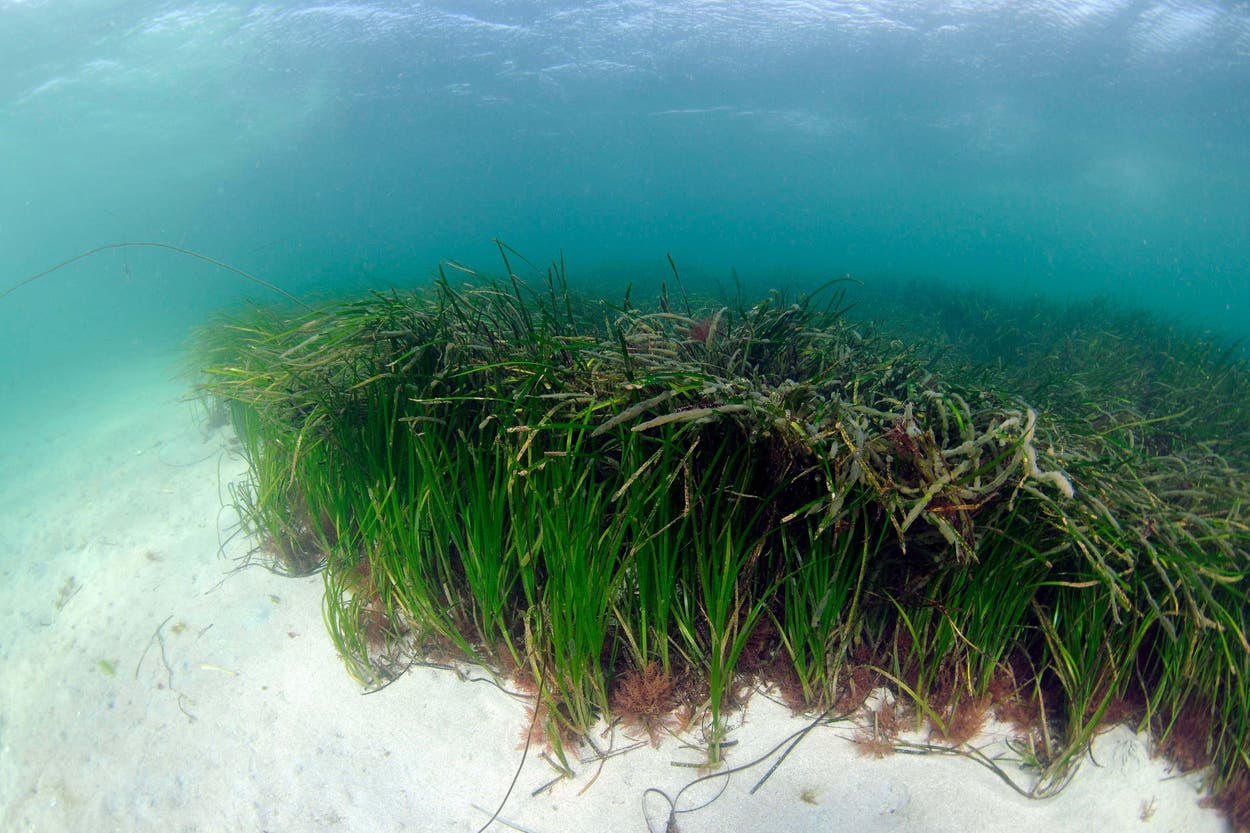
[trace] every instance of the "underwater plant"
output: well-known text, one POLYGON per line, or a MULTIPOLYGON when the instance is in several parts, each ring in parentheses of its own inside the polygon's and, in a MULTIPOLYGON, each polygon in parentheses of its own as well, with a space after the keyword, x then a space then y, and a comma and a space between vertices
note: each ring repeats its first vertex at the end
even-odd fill
POLYGON ((844 281, 792 297, 774 291, 754 304, 682 297, 677 311, 665 288, 652 308, 586 299, 570 289, 561 263, 522 281, 502 247, 507 277, 454 285, 444 272, 428 289, 224 314, 201 331, 194 345, 203 396, 226 407, 251 468, 232 493, 242 524, 275 568, 289 573, 324 572, 326 624, 351 674, 368 687, 391 681, 414 657, 449 656, 476 662, 532 692, 537 732, 560 758, 598 722, 618 719, 653 741, 690 723, 704 727, 709 766, 721 763, 725 715, 753 685, 776 684, 798 711, 856 708, 882 686, 893 693, 864 742, 883 752, 903 718, 931 725, 934 739, 958 745, 997 707, 1027 723, 1039 797, 1062 787, 1097 730, 1113 715, 1153 729, 1163 749, 1180 750, 1182 736, 1198 736, 1214 789, 1238 825, 1250 823, 1243 796, 1250 765, 1250 643, 1246 643, 1250 450, 1236 420, 1250 413, 1250 376, 1244 363, 1202 347, 1159 353, 1139 319, 1135 351, 1098 316, 1057 309, 1044 326, 1023 310, 998 316, 1013 334, 1011 362, 990 351, 988 334, 962 354, 942 324, 943 308, 977 299, 938 300, 908 338, 850 317, 844 281))

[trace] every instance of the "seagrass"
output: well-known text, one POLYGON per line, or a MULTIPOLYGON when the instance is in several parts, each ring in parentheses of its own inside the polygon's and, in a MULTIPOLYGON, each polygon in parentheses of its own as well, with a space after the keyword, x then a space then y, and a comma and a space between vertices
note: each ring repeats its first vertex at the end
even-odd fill
POLYGON ((702 710, 710 763, 720 761, 724 714, 752 678, 781 685, 796 708, 820 711, 883 683, 911 704, 911 715, 947 737, 960 703, 1029 702, 1041 727, 1030 753, 1039 796, 1060 788, 1101 722, 1124 701, 1139 704, 1132 718, 1166 742, 1193 703, 1212 710, 1204 740, 1214 788, 1244 781, 1250 737, 1246 595, 1250 451, 1236 426, 1250 411, 1247 367, 1232 354, 1170 332, 1163 347, 1151 322, 1062 308, 1040 321, 1033 306, 1011 308, 994 329, 972 311, 986 299, 943 295, 892 332, 849 315, 845 282, 790 297, 775 291, 753 304, 685 297, 676 311, 665 290, 653 307, 581 298, 555 264, 528 284, 515 274, 454 285, 444 274, 426 289, 223 315, 202 330, 194 346, 204 397, 227 405, 251 471, 234 496, 244 527, 275 566, 288 572, 324 571, 326 623, 351 673, 369 687, 390 681, 410 658, 441 652, 472 659, 541 693, 541 732, 558 754, 623 703, 647 703, 636 722, 652 735, 663 723, 655 702, 702 710))

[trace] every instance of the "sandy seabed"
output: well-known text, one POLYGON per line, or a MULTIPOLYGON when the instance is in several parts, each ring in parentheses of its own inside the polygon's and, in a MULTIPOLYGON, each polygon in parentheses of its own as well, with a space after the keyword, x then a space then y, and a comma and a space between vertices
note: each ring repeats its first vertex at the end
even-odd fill
MULTIPOLYGON (((503 800, 521 759, 526 706, 492 686, 442 671, 417 667, 378 694, 363 696, 341 666, 322 623, 320 578, 285 579, 258 568, 234 570, 250 543, 235 536, 227 486, 246 471, 243 460, 226 452, 229 429, 206 432, 183 383, 158 364, 126 371, 46 403, 45 413, 5 413, 0 458, 0 832, 202 831, 478 831, 503 800)), ((699 757, 674 739, 578 766, 575 778, 556 781, 553 767, 532 749, 491 831, 643 833, 664 831, 670 808, 661 794, 678 798, 677 831, 950 831, 1203 833, 1228 830, 1219 814, 1202 808, 1199 776, 1177 774, 1151 755, 1149 741, 1121 726, 1100 736, 1069 786, 1055 798, 1031 801, 1012 791, 993 772, 964 757, 896 754, 879 760, 858 755, 851 724, 823 725, 806 735, 760 789, 750 792, 777 758, 681 792, 699 773, 686 765, 699 757)), ((749 763, 806 724, 759 694, 735 718, 728 767, 749 763)), ((1006 751, 992 726, 975 743, 991 755, 1006 751)), ((631 744, 619 731, 595 738, 602 750, 631 744)), ((1004 759, 1003 769, 1024 784, 1028 775, 1004 759)))

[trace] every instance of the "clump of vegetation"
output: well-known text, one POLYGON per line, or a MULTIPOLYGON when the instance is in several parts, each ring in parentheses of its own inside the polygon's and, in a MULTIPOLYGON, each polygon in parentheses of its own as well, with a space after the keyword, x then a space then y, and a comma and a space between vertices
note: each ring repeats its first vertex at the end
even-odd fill
POLYGON ((814 711, 860 703, 882 685, 898 699, 867 740, 887 746, 901 713, 932 724, 934 736, 958 744, 996 706, 1017 720, 1031 712, 1030 754, 1039 767, 1035 796, 1061 787, 1079 754, 1111 713, 1153 727, 1165 748, 1197 735, 1217 791, 1245 782, 1250 766, 1250 651, 1246 592, 1250 453, 1241 431, 1250 412, 1250 377, 1245 364, 1184 341, 1160 346, 1149 321, 1111 321, 1070 309, 1030 322, 1007 310, 973 328, 968 354, 952 347, 979 300, 943 299, 893 333, 848 317, 844 282, 790 298, 776 291, 754 304, 693 301, 662 292, 656 304, 591 302, 570 290, 558 263, 527 285, 508 267, 506 279, 455 285, 443 274, 426 291, 383 293, 292 310, 253 309, 214 321, 197 339, 205 397, 227 407, 252 471, 233 494, 245 526, 280 571, 325 575, 325 621, 350 672, 365 685, 385 684, 415 656, 456 655, 508 674, 538 695, 536 730, 557 752, 600 720, 618 716, 653 739, 703 710, 710 764, 720 761, 725 716, 748 678, 777 682, 796 707, 814 711))

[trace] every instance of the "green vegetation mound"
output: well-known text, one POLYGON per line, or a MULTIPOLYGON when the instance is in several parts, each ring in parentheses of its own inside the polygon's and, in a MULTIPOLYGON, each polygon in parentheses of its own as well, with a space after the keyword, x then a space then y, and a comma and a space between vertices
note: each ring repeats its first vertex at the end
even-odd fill
MULTIPOLYGON (((1250 821, 1250 651, 1247 607, 1250 373, 1201 342, 1174 339, 1154 324, 1097 308, 1004 307, 926 289, 925 304, 889 334, 849 318, 841 282, 790 300, 776 293, 753 305, 675 302, 665 295, 649 309, 581 299, 555 267, 534 288, 517 279, 380 294, 287 312, 260 309, 222 318, 200 332, 196 346, 209 402, 229 412, 251 472, 233 493, 244 526, 278 570, 300 574, 324 570, 326 624, 350 672, 366 686, 384 685, 417 657, 467 657, 530 688, 537 730, 558 754, 600 719, 615 717, 652 736, 701 716, 711 764, 719 761, 724 713, 754 681, 774 684, 795 709, 829 713, 853 711, 878 686, 891 688, 914 726, 928 722, 935 738, 958 745, 992 712, 1016 724, 1021 758, 1036 769, 1034 796, 1059 788, 1099 725, 1114 718, 1148 727, 1182 766, 1213 765, 1213 785, 1238 824, 1250 821)), ((888 748, 894 738, 883 716, 865 742, 888 748)))

